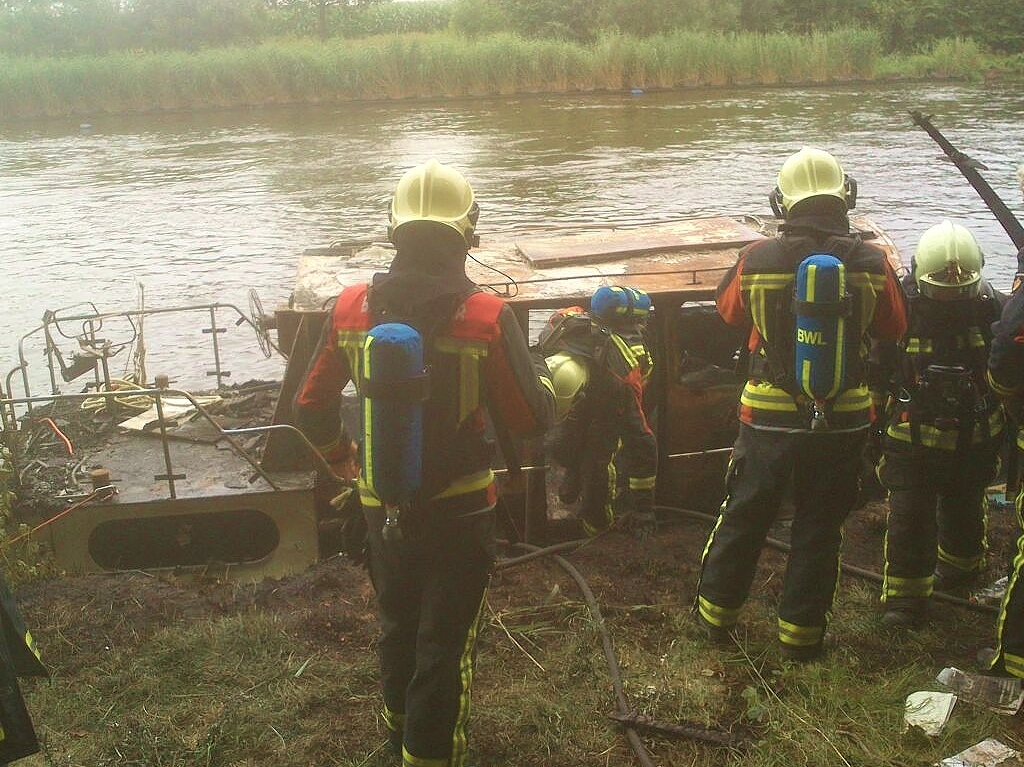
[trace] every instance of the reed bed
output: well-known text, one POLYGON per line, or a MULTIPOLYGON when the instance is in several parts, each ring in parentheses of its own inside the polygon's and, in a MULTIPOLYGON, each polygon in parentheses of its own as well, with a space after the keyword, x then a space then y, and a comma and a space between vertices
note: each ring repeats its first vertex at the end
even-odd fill
POLYGON ((787 34, 735 34, 683 31, 643 39, 608 33, 589 45, 550 39, 526 39, 507 32, 469 40, 451 33, 421 33, 319 43, 306 40, 282 40, 253 47, 222 48, 196 52, 133 53, 65 58, 0 58, 0 119, 265 105, 417 98, 508 95, 523 93, 757 85, 787 85, 857 81, 897 77, 976 77, 986 69, 986 55, 968 40, 940 41, 932 49, 908 56, 884 56, 881 35, 870 30, 848 29, 802 36, 787 34))

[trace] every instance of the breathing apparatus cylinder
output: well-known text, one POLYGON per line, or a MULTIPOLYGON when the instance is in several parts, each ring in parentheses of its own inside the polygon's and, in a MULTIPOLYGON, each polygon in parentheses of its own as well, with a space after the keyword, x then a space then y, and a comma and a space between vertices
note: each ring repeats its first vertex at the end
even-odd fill
POLYGON ((850 311, 849 297, 846 290, 845 266, 837 257, 825 254, 815 254, 803 259, 797 270, 793 311, 796 316, 795 359, 795 373, 799 389, 811 402, 811 429, 828 428, 826 409, 828 401, 838 395, 844 385, 846 353, 845 321, 850 311))
POLYGON ((416 329, 404 323, 384 323, 369 329, 363 350, 364 377, 360 390, 363 400, 363 467, 365 482, 381 500, 387 515, 383 532, 385 539, 400 536, 399 519, 401 509, 409 503, 422 482, 423 402, 428 396, 428 377, 424 367, 423 339, 416 329))

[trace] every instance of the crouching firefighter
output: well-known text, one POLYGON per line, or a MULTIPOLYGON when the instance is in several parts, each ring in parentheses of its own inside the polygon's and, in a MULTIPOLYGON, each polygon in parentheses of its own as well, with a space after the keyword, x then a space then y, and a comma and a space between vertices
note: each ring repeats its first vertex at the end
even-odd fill
POLYGON ((352 443, 339 418, 342 388, 352 381, 360 397, 363 429, 358 489, 368 530, 368 566, 377 597, 382 634, 379 645, 383 700, 382 715, 392 747, 406 767, 460 767, 465 763, 475 647, 482 602, 492 569, 496 486, 491 464, 494 450, 485 435, 488 417, 514 436, 540 435, 552 424, 554 405, 552 385, 544 359, 532 356, 522 329, 510 308, 498 296, 478 290, 465 273, 465 258, 475 238, 478 209, 471 186, 459 172, 434 160, 409 170, 398 183, 390 207, 389 238, 397 251, 387 273, 375 274, 371 284, 349 286, 337 297, 318 348, 294 402, 296 423, 331 463, 347 459, 352 443))
POLYGON ((794 504, 791 545, 778 611, 778 636, 783 657, 804 662, 820 656, 838 579, 842 526, 856 499, 861 455, 873 413, 866 362, 869 339, 882 339, 893 345, 907 328, 899 282, 884 252, 851 231, 848 212, 854 206, 856 187, 831 153, 806 147, 785 161, 770 199, 782 221, 777 236, 745 247, 718 287, 716 305, 726 323, 749 328, 750 369, 739 403, 739 432, 726 474, 726 497, 704 552, 695 611, 712 641, 729 641, 749 593, 761 549, 788 490, 794 504))
POLYGON ((644 540, 656 532, 654 505, 658 455, 657 443, 645 405, 645 388, 653 369, 652 357, 644 335, 652 304, 649 294, 634 287, 602 286, 592 295, 589 313, 576 306, 554 313, 538 341, 538 348, 548 359, 555 383, 560 417, 548 443, 551 459, 565 469, 565 479, 558 491, 562 503, 580 502, 580 515, 584 531, 589 537, 607 529, 621 516, 637 538, 644 540))
POLYGON ((986 567, 986 489, 996 476, 1004 427, 1003 412, 985 380, 993 325, 1001 313, 1001 298, 981 274, 985 258, 971 231, 947 220, 926 230, 917 244, 910 273, 903 279, 909 307, 909 329, 899 348, 899 362, 878 476, 889 492, 889 510, 884 548, 885 560, 881 598, 885 607, 883 624, 897 629, 918 628, 925 622, 932 589, 959 594, 971 586, 986 567))

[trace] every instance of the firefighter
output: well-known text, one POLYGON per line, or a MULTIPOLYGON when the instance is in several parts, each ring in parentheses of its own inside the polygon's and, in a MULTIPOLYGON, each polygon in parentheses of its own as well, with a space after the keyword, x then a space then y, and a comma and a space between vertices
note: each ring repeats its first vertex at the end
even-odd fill
POLYGON ((390 207, 389 238, 396 250, 388 271, 374 275, 372 283, 347 287, 337 296, 318 348, 294 401, 295 423, 334 465, 351 461, 354 440, 345 433, 339 416, 342 389, 352 381, 363 403, 364 428, 358 489, 368 530, 368 567, 378 602, 382 635, 379 644, 383 702, 382 716, 391 744, 405 767, 462 767, 466 758, 470 688, 473 676, 476 639, 485 592, 492 569, 496 494, 492 445, 485 432, 487 416, 514 436, 540 435, 552 424, 554 407, 552 386, 544 359, 532 356, 526 338, 512 311, 499 296, 478 290, 464 272, 468 250, 474 245, 478 208, 471 186, 456 169, 431 160, 406 172, 397 184, 390 207), (395 406, 421 408, 422 443, 415 462, 422 470, 405 503, 393 507, 394 487, 386 486, 386 449, 403 449, 404 432, 378 433, 366 428, 373 397, 395 397, 395 406), (421 336, 426 381, 416 380, 390 387, 369 386, 374 374, 367 363, 375 331, 384 325, 406 325, 421 336))
POLYGON ((644 390, 653 369, 652 357, 644 336, 652 304, 648 293, 633 287, 603 286, 593 293, 588 313, 577 307, 555 313, 538 342, 541 352, 557 362, 556 395, 564 388, 563 401, 573 394, 565 417, 558 422, 549 444, 552 459, 565 469, 565 478, 558 491, 561 502, 569 504, 579 501, 581 522, 585 533, 590 537, 610 528, 619 513, 642 541, 656 532, 654 497, 657 469, 657 443, 645 409, 644 390))
POLYGON ((986 489, 996 476, 1004 427, 1003 412, 985 381, 992 323, 998 319, 1002 299, 981 273, 984 257, 976 240, 967 228, 946 220, 924 231, 916 247, 910 273, 902 280, 908 300, 909 328, 899 347, 899 358, 878 477, 889 493, 889 511, 884 549, 885 557, 881 598, 885 608, 883 624, 897 629, 920 628, 927 619, 929 598, 934 590, 958 594, 976 581, 986 564, 986 489))
POLYGON ((855 205, 856 185, 830 153, 807 146, 784 161, 769 199, 781 219, 778 236, 746 246, 717 288, 717 310, 728 324, 748 328, 749 372, 738 406, 739 430, 726 475, 726 496, 703 556, 694 611, 712 642, 731 642, 742 607, 748 597, 761 549, 786 493, 790 488, 794 507, 791 531, 791 547, 778 610, 778 637, 783 658, 803 662, 820 656, 838 579, 842 525, 856 500, 860 458, 874 413, 869 383, 887 376, 867 370, 867 342, 874 337, 893 346, 906 330, 905 309, 897 277, 884 252, 851 232, 848 211, 855 205), (838 299, 813 307, 809 295, 793 300, 799 271, 812 256, 818 261, 814 272, 838 277, 838 299), (798 345, 809 341, 831 352, 833 358, 814 362, 825 372, 843 372, 828 383, 833 392, 808 392, 804 368, 796 375, 798 345), (797 332, 797 322, 801 316, 827 321, 834 329, 797 332))
MULTIPOLYGON (((988 365, 988 380, 992 390, 1002 402, 1005 412, 1017 428, 1017 450, 1024 449, 1024 348, 1024 289, 1020 288, 1024 275, 1024 247, 1018 253, 1018 272, 1015 278, 1011 295, 1005 302, 1000 318, 992 327, 993 334, 988 365)), ((978 660, 984 668, 994 674, 1007 675, 1024 678, 1024 485, 1022 485, 1015 502, 1017 518, 1021 531, 1017 544, 1017 552, 1006 590, 1001 603, 996 628, 996 647, 981 650, 978 660)))

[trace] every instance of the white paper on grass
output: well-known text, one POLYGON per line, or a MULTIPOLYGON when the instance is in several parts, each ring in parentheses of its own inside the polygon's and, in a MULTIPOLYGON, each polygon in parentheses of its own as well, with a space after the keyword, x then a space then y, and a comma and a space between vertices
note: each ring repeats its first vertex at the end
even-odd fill
POLYGON ((905 702, 904 723, 903 730, 913 727, 919 728, 926 734, 933 737, 939 735, 949 719, 957 698, 954 693, 940 692, 920 691, 909 694, 905 702))
POLYGON ((987 739, 953 756, 948 757, 937 763, 934 767, 1021 767, 1024 763, 1021 759, 1020 752, 1010 748, 999 741, 994 739, 987 739))

